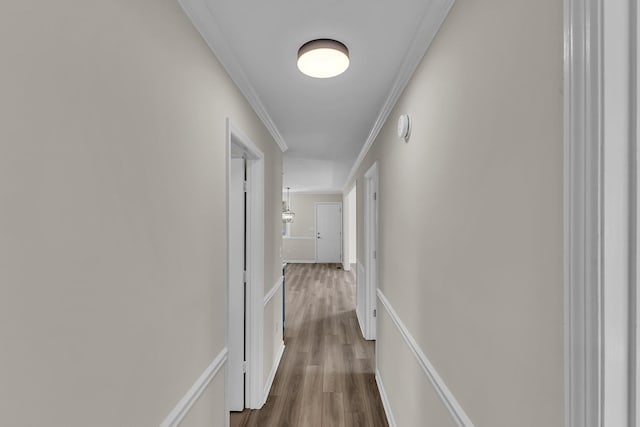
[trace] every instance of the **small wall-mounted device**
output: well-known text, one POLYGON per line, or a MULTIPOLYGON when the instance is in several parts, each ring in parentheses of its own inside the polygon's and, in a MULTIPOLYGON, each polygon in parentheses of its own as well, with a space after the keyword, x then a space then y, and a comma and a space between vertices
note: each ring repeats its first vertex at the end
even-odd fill
POLYGON ((400 116, 398 120, 397 131, 398 137, 406 142, 409 140, 411 131, 411 118, 405 114, 400 116))

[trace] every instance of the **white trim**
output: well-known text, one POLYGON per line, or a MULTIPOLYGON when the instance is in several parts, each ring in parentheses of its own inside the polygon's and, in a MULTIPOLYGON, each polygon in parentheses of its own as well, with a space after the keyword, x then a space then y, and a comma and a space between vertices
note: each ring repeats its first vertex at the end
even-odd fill
POLYGON ((376 340, 376 318, 373 314, 376 309, 377 304, 376 297, 376 291, 378 287, 378 266, 380 254, 378 243, 378 203, 379 197, 378 186, 379 182, 378 163, 376 160, 366 172, 364 176, 364 235, 365 257, 365 298, 364 317, 363 321, 365 328, 364 339, 371 340, 376 340))
POLYGON ((564 192, 565 268, 565 422, 567 427, 599 427, 602 408, 600 375, 601 359, 599 355, 601 316, 600 273, 601 269, 600 226, 600 182, 598 178, 601 160, 600 135, 601 122, 600 103, 600 19, 597 15, 599 0, 566 0, 564 32, 565 47, 564 132, 564 192), (593 353, 586 349, 597 349, 593 353))
POLYGON ((283 278, 281 276, 276 283, 269 291, 264 297, 264 305, 266 308, 266 306, 281 287, 283 282, 283 278))
POLYGON ((266 403, 270 391, 273 384, 274 379, 283 356, 285 349, 285 345, 281 341, 279 350, 275 360, 265 384, 263 391, 263 395, 262 406, 266 403))
POLYGON ((602 293, 603 311, 602 326, 603 422, 605 426, 629 426, 630 404, 630 309, 631 265, 630 252, 631 214, 630 197, 632 188, 631 133, 631 56, 630 5, 634 1, 622 0, 602 0, 602 7, 602 114, 603 119, 602 136, 602 167, 600 176, 602 184, 602 293))
POLYGON ((287 260, 283 261, 286 262, 288 264, 314 264, 317 262, 314 260, 287 260))
POLYGON ((357 180, 354 180, 350 182, 347 182, 346 186, 344 187, 342 192, 343 196, 344 196, 348 195, 357 184, 357 180))
MULTIPOLYGON (((250 409, 260 409, 262 396, 264 337, 264 234, 265 227, 264 208, 265 175, 264 154, 250 139, 227 118, 227 170, 229 166, 230 147, 232 143, 242 148, 247 157, 247 178, 248 186, 246 212, 248 221, 246 238, 247 248, 246 318, 245 323, 246 332, 245 345, 245 350, 247 365, 245 393, 245 404, 250 409)), ((229 237, 227 230, 227 247, 229 237)))
POLYGON ((397 427, 397 426, 388 397, 380 372, 378 369, 376 369, 375 378, 383 406, 389 427, 397 427))
POLYGON ((381 108, 365 142, 357 158, 353 165, 343 186, 343 193, 348 187, 365 157, 390 114, 438 32, 453 5, 456 0, 432 0, 428 6, 422 22, 409 47, 384 104, 381 108))
POLYGON ((283 236, 283 240, 315 240, 315 237, 301 236, 283 236))
POLYGON ((164 421, 160 425, 160 427, 177 427, 187 414, 191 408, 203 393, 220 370, 225 365, 227 358, 227 349, 225 346, 221 351, 196 381, 173 409, 164 421))
POLYGON ((640 252, 639 226, 640 222, 640 210, 638 204, 640 197, 640 175, 638 169, 640 151, 638 147, 638 137, 640 133, 640 111, 638 103, 640 98, 640 85, 638 80, 640 71, 640 32, 638 28, 640 24, 640 8, 637 1, 631 3, 633 12, 629 15, 636 21, 631 25, 633 42, 632 57, 632 92, 633 96, 631 113, 632 123, 631 129, 632 153, 632 158, 631 223, 632 231, 631 258, 632 262, 631 275, 631 285, 630 300, 632 304, 631 311, 631 362, 630 377, 632 382, 630 400, 631 404, 630 425, 635 426, 640 425, 640 358, 638 352, 640 344, 640 330, 638 326, 640 319, 640 293, 638 288, 640 269, 638 264, 640 252))
POLYGON ((377 293, 378 298, 381 302, 403 338, 405 342, 415 357, 423 371, 433 386, 435 390, 456 423, 460 427, 473 427, 473 424, 435 369, 406 327, 385 296, 382 291, 378 288, 377 293))
POLYGON ((178 0, 185 13, 199 32, 209 47, 220 62, 253 109, 270 133, 274 140, 283 152, 288 149, 284 139, 263 104, 253 86, 247 77, 224 36, 212 12, 208 6, 206 0, 178 0))

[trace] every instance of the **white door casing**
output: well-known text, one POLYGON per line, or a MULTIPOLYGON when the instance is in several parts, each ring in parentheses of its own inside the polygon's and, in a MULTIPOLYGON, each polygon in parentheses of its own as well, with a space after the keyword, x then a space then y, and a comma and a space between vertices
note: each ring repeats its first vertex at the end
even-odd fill
POLYGON ((628 99, 637 87, 637 67, 633 58, 637 34, 637 2, 624 0, 565 0, 565 67, 564 90, 565 154, 564 158, 565 184, 565 404, 567 427, 637 426, 633 405, 636 401, 635 390, 631 381, 635 355, 632 340, 634 306, 630 303, 635 284, 632 276, 637 260, 632 251, 635 222, 631 214, 635 207, 634 202, 636 137, 632 130, 632 115, 637 112, 637 100, 628 99))
POLYGON ((229 295, 228 366, 228 403, 230 411, 242 411, 244 407, 244 343, 245 339, 244 332, 245 307, 244 298, 245 239, 245 205, 244 190, 245 160, 241 158, 230 158, 229 192, 229 280, 228 289, 229 295))
POLYGON ((316 227, 316 262, 321 263, 340 263, 342 260, 342 204, 338 202, 332 203, 317 202, 315 205, 316 211, 315 219, 316 227))
POLYGON ((378 165, 376 161, 365 174, 365 192, 364 196, 365 200, 365 253, 365 297, 367 308, 365 311, 365 326, 366 334, 365 338, 369 340, 375 340, 377 332, 376 322, 377 312, 378 262, 379 258, 378 243, 378 203, 379 199, 378 188, 378 165))
MULTIPOLYGON (((260 409, 263 404, 264 380, 263 376, 264 340, 264 244, 265 210, 264 206, 265 176, 264 153, 240 130, 227 118, 226 146, 227 160, 227 180, 230 181, 231 157, 237 157, 239 152, 245 158, 246 188, 245 210, 246 216, 245 245, 245 266, 246 270, 245 287, 245 335, 244 350, 246 362, 244 407, 251 409, 260 409)), ((225 366, 225 426, 229 426, 230 397, 229 392, 229 362, 225 366)), ((231 317, 229 299, 229 293, 227 291, 227 312, 226 343, 228 347, 230 330, 229 325, 231 317)), ((227 221, 227 249, 231 248, 229 231, 230 227, 228 210, 227 221)), ((226 202, 229 207, 229 191, 228 187, 226 202)), ((230 277, 227 271, 227 283, 230 277)))

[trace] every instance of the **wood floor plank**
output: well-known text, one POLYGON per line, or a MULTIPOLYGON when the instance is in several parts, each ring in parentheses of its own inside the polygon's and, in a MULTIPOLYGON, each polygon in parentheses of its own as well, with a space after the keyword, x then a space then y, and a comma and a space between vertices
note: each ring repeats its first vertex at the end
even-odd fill
POLYGON ((355 312, 355 271, 346 272, 334 264, 289 264, 286 269, 285 292, 286 327, 284 337, 286 348, 266 404, 262 409, 231 414, 231 427, 353 427, 357 426, 388 427, 376 383, 374 372, 375 362, 373 342, 366 341, 362 338, 355 312))
POLYGON ((342 393, 324 393, 323 400, 322 427, 345 427, 345 416, 342 393))

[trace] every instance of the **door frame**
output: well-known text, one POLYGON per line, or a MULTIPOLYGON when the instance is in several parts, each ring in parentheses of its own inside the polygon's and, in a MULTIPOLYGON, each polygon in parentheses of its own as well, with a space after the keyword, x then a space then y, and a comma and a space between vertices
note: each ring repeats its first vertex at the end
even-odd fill
POLYGON ((637 97, 629 94, 637 94, 637 2, 613 0, 564 0, 564 57, 564 174, 565 366, 565 426, 572 427, 635 426, 637 394, 635 390, 636 342, 635 330, 637 255, 636 251, 637 215, 637 144, 634 123, 637 119, 637 97))
POLYGON ((351 271, 351 263, 350 252, 352 244, 351 234, 353 231, 350 224, 352 215, 356 215, 356 212, 351 212, 350 201, 351 203, 351 197, 357 197, 357 181, 354 181, 352 185, 343 192, 343 224, 342 229, 343 237, 343 254, 342 259, 344 271, 351 271), (355 193, 352 195, 355 190, 355 193))
MULTIPOLYGON (((246 211, 247 224, 246 229, 246 252, 247 274, 245 318, 245 350, 247 366, 245 381, 245 406, 250 409, 258 409, 262 406, 264 318, 264 174, 265 169, 263 152, 237 127, 227 117, 226 122, 226 197, 227 215, 226 222, 227 264, 226 281, 227 285, 226 294, 226 317, 225 346, 228 342, 230 313, 229 312, 229 276, 228 272, 229 264, 229 183, 231 148, 232 144, 242 149, 246 157, 247 188, 246 211)), ((225 397, 226 425, 229 426, 229 408, 227 395, 228 385, 228 376, 225 368, 225 397)))
POLYGON ((241 411, 245 409, 246 394, 245 373, 245 319, 246 311, 244 270, 246 261, 246 232, 245 198, 246 194, 244 190, 246 177, 246 156, 243 149, 232 142, 229 159, 230 167, 227 184, 228 193, 227 204, 227 303, 227 351, 226 372, 227 380, 225 384, 227 392, 226 397, 229 411, 241 411), (233 305, 231 302, 233 295, 233 305))
POLYGON ((314 244, 315 252, 315 262, 318 263, 318 243, 317 232, 318 234, 317 226, 318 224, 317 209, 319 205, 338 205, 340 208, 340 215, 341 219, 340 224, 340 252, 341 250, 340 260, 342 261, 344 256, 343 251, 343 243, 344 239, 343 230, 344 226, 343 221, 343 202, 314 202, 314 234, 315 246, 314 244))
POLYGON ((364 176, 364 222, 365 266, 365 300, 366 304, 364 319, 365 340, 375 340, 377 335, 377 301, 379 249, 379 211, 378 207, 379 203, 379 177, 378 162, 376 161, 367 171, 364 176))

